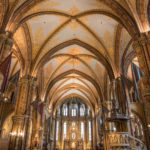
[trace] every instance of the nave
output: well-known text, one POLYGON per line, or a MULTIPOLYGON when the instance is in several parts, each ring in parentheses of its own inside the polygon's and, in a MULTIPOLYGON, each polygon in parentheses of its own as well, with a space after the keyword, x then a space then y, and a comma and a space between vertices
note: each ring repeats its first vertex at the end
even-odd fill
POLYGON ((150 150, 150 56, 150 0, 48 0, 1 0, 0 3, 0 150, 150 150))

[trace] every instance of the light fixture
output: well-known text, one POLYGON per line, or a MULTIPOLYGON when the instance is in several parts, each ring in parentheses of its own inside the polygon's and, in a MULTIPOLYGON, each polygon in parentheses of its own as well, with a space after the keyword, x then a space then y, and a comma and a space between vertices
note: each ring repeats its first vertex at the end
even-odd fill
POLYGON ((22 132, 17 132, 13 131, 15 132, 10 132, 10 135, 13 136, 23 137, 24 135, 24 133, 22 132))
POLYGON ((116 127, 113 127, 113 131, 116 131, 116 127))
POLYGON ((134 118, 134 115, 132 114, 129 115, 131 116, 129 117, 134 118))
POLYGON ((4 97, 4 102, 7 102, 8 100, 8 98, 6 97, 4 97))
POLYGON ((150 124, 148 126, 150 129, 150 124))
POLYGON ((22 132, 20 132, 19 131, 18 136, 23 137, 24 135, 24 133, 22 132))
POLYGON ((10 132, 11 137, 12 136, 16 136, 18 134, 15 132, 10 132))

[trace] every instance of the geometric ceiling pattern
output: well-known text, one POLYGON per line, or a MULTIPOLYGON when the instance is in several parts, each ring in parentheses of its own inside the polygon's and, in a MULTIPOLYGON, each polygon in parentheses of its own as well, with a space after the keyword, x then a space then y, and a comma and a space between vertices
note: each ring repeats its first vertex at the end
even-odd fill
POLYGON ((112 4, 104 0, 46 0, 33 2, 31 1, 20 0, 16 2, 15 0, 10 0, 10 6, 12 5, 13 16, 9 20, 6 29, 14 33, 13 58, 13 62, 11 68, 11 75, 21 68, 21 75, 31 74, 33 76, 38 77, 39 91, 42 100, 47 99, 48 106, 56 106, 66 98, 76 96, 81 98, 89 104, 93 108, 98 106, 106 98, 106 84, 109 84, 110 80, 120 75, 125 67, 125 72, 127 73, 128 68, 126 64, 126 59, 130 60, 129 63, 135 58, 135 53, 132 47, 132 37, 138 29, 142 31, 149 29, 146 25, 147 20, 140 21, 139 11, 135 10, 135 3, 137 2, 121 1, 117 0, 112 2, 112 4), (136 26, 134 19, 139 23, 136 26), (133 16, 133 11, 136 16, 133 16))

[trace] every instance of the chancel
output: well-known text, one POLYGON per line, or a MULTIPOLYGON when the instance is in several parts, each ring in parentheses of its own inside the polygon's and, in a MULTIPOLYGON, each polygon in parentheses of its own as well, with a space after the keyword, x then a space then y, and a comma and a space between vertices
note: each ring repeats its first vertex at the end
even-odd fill
POLYGON ((0 0, 0 150, 150 150, 150 0, 0 0))
POLYGON ((71 97, 73 98, 66 99, 65 103, 61 104, 57 109, 55 117, 56 126, 55 133, 56 133, 55 137, 55 141, 56 149, 92 149, 92 148, 94 144, 92 140, 93 135, 91 134, 95 131, 92 131, 92 127, 93 123, 92 114, 90 108, 87 104, 85 104, 83 100, 77 97, 71 97))

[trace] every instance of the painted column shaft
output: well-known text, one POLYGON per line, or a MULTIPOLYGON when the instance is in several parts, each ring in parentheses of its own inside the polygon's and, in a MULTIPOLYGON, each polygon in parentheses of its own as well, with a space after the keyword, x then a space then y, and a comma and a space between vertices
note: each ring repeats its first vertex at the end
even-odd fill
POLYGON ((13 118, 13 123, 10 140, 9 143, 9 150, 28 150, 30 146, 31 136, 31 121, 32 112, 31 108, 32 94, 34 88, 35 78, 34 78, 30 76, 25 76, 20 79, 18 89, 17 101, 15 109, 15 114, 13 118))

